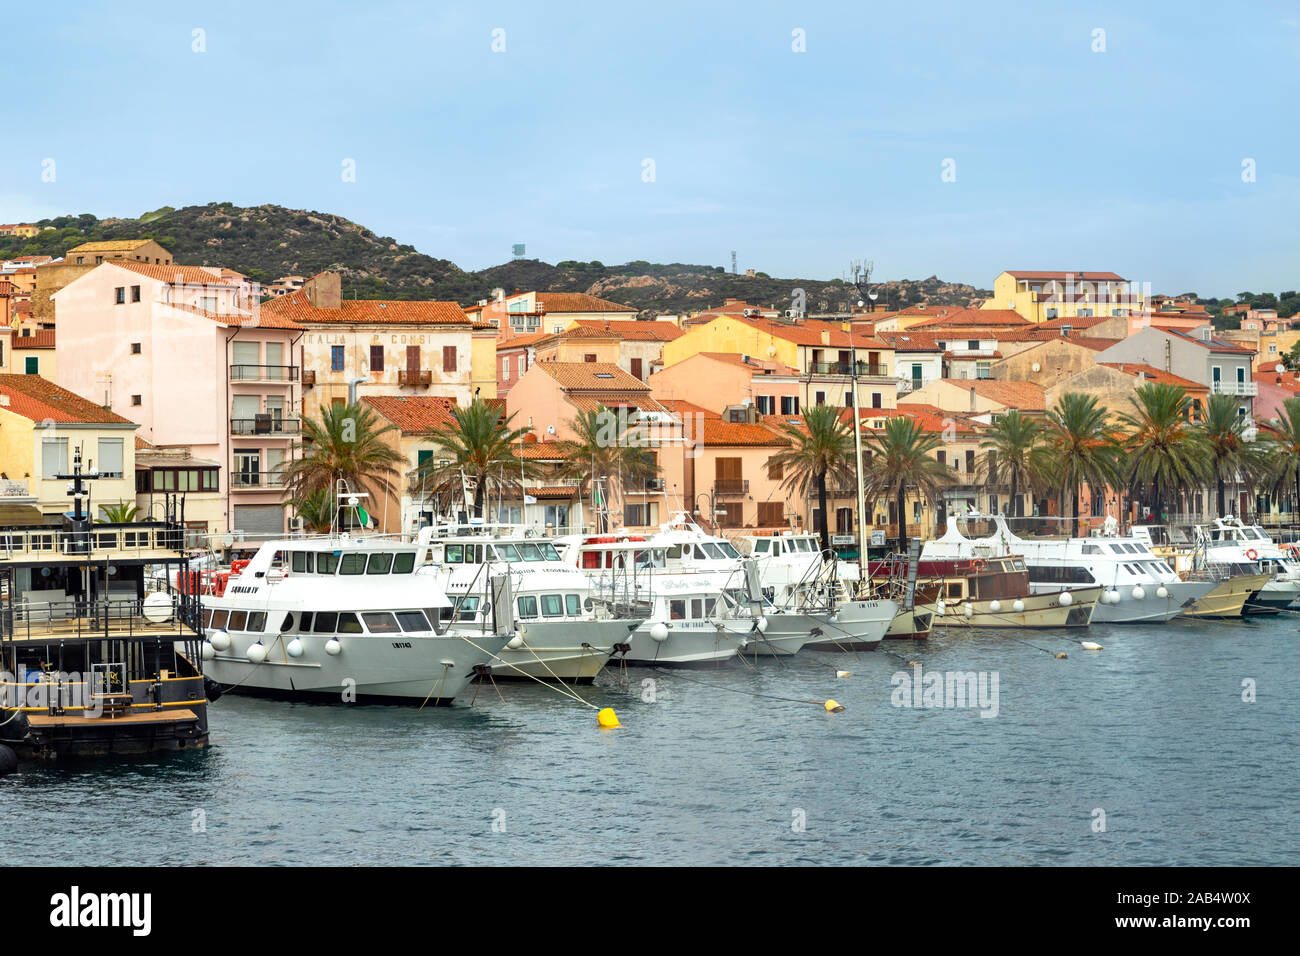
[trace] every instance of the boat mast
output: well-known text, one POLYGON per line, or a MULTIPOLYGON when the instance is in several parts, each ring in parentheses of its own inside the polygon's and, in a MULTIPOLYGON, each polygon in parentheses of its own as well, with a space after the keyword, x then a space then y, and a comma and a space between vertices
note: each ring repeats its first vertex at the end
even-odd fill
MULTIPOLYGON (((862 471, 863 453, 859 404, 858 367, 853 323, 850 315, 849 327, 852 386, 852 410, 855 453, 854 458, 858 517, 857 524, 858 531, 859 587, 866 582, 867 548, 866 513, 865 490, 862 471)), ((872 262, 854 264, 854 284, 859 293, 858 306, 862 306, 867 301, 874 301, 878 294, 870 292, 870 279, 873 267, 872 262)), ((898 517, 901 524, 905 518, 901 513, 898 517)), ((827 521, 827 516, 823 514, 823 520, 827 521)))

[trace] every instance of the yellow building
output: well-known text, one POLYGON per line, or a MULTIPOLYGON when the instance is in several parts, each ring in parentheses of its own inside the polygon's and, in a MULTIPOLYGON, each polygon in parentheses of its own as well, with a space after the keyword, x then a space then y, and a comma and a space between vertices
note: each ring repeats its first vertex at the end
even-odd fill
POLYGON ((37 375, 0 374, 0 476, 6 496, 27 497, 49 523, 57 521, 70 505, 66 480, 55 476, 68 474, 77 448, 81 451, 84 471, 98 473, 91 506, 97 511, 120 502, 135 501, 135 450, 134 433, 138 425, 37 375))
POLYGON ((1083 316, 1101 316, 1130 315, 1148 307, 1140 290, 1135 290, 1129 281, 1112 272, 1091 272, 1014 270, 1001 272, 994 281, 993 295, 980 308, 1013 310, 1031 322, 1041 322, 1053 319, 1083 316))

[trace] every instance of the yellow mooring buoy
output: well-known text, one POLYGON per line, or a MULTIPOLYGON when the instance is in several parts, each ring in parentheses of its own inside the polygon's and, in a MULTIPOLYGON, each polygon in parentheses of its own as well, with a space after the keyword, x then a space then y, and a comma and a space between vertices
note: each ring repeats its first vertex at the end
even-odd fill
POLYGON ((598 726, 602 729, 612 729, 622 727, 613 709, 608 707, 598 711, 598 726))
POLYGON ((1061 652, 1063 653, 1057 653, 1055 656, 1056 659, 1068 659, 1068 654, 1061 652))
POLYGON ((850 671, 842 670, 837 670, 836 675, 837 678, 847 678, 852 676, 850 671))
POLYGON ((845 707, 833 699, 829 699, 825 701, 824 706, 825 710, 830 713, 836 713, 844 711, 845 707))

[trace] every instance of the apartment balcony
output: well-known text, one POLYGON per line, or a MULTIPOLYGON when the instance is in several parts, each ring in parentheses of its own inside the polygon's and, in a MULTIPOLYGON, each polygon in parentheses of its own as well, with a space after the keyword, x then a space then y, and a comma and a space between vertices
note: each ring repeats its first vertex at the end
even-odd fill
POLYGON ((249 472, 248 471, 230 474, 230 488, 236 491, 247 490, 278 489, 284 487, 284 478, 279 472, 249 472))
POLYGON ((910 378, 901 378, 896 380, 897 386, 897 390, 900 395, 917 390, 923 387, 925 383, 922 379, 910 378))
POLYGON ((287 437, 299 434, 300 419, 277 418, 267 414, 263 414, 247 419, 232 419, 230 423, 230 433, 236 436, 255 435, 275 437, 287 437))
POLYGON ((888 377, 887 367, 883 365, 875 365, 864 362, 809 362, 808 367, 808 373, 815 375, 852 376, 882 378, 888 377))
POLYGON ((314 387, 316 383, 316 374, 315 370, 307 370, 303 369, 301 377, 302 383, 304 388, 314 387))
POLYGON ((716 479, 713 486, 715 494, 722 496, 734 496, 745 495, 749 493, 749 479, 744 479, 728 478, 724 479, 716 479))
POLYGON ((1258 396, 1258 383, 1253 381, 1240 382, 1234 381, 1212 381, 1210 387, 1210 393, 1215 394, 1222 394, 1249 397, 1258 396))
POLYGON ((291 383, 299 380, 300 367, 291 365, 258 365, 236 364, 230 366, 230 381, 247 382, 291 383))
POLYGON ((410 386, 425 387, 431 385, 432 381, 432 375, 431 370, 425 369, 399 369, 398 374, 398 382, 399 386, 410 386))
POLYGON ((648 480, 636 487, 629 487, 624 490, 625 495, 654 495, 662 493, 665 488, 665 484, 664 479, 660 478, 648 480))

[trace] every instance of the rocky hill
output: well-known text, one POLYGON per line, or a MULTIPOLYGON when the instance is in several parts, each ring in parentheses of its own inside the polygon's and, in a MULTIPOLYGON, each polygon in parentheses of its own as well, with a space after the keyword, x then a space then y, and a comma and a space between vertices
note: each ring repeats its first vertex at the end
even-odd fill
MULTIPOLYGON (((490 297, 493 290, 581 291, 631 305, 646 314, 697 311, 736 297, 758 305, 788 308, 797 289, 804 290, 808 311, 838 311, 853 308, 857 298, 852 285, 839 280, 779 279, 760 272, 751 277, 728 273, 720 266, 634 262, 608 266, 598 262, 565 261, 553 265, 533 259, 519 259, 473 273, 445 259, 434 258, 337 215, 267 205, 241 208, 227 202, 174 209, 166 206, 132 219, 65 216, 37 223, 50 228, 34 239, 0 238, 0 259, 33 254, 59 255, 83 241, 120 238, 153 238, 171 250, 179 263, 228 266, 266 284, 284 275, 310 275, 328 268, 342 273, 344 294, 361 298, 452 299, 467 304, 490 297)), ((880 282, 877 306, 932 305, 971 305, 992 293, 968 285, 931 278, 880 282)))

